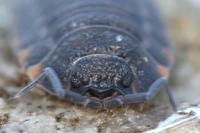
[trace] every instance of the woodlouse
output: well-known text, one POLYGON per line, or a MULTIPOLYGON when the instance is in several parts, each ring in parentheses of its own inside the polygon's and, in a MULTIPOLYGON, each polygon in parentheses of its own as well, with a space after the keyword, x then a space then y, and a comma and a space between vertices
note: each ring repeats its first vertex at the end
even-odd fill
POLYGON ((18 34, 21 42, 14 48, 18 56, 20 62, 32 82, 19 92, 15 97, 19 97, 28 92, 37 85, 46 91, 61 98, 66 99, 72 102, 93 108, 110 108, 135 103, 145 102, 152 99, 161 89, 165 89, 169 97, 172 107, 176 108, 171 94, 168 87, 168 77, 172 62, 172 56, 170 44, 166 36, 164 27, 154 3, 152 0, 41 0, 20 0, 16 5, 16 18, 18 34))

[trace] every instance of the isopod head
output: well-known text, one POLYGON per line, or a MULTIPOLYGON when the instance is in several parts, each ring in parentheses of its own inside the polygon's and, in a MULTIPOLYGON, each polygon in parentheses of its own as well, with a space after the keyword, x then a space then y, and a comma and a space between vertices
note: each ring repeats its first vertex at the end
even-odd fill
POLYGON ((71 80, 74 91, 78 93, 86 94, 90 94, 90 95, 95 97, 101 99, 117 94, 126 94, 127 91, 132 91, 125 88, 129 88, 131 84, 133 79, 133 75, 131 70, 127 63, 121 58, 116 56, 101 54, 92 54, 94 55, 90 55, 82 57, 76 60, 73 64, 71 68, 71 80))

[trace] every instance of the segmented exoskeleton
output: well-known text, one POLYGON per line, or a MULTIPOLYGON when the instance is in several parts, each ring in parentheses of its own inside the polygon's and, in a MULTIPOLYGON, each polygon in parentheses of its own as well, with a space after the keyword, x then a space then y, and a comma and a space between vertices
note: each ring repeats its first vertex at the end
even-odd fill
POLYGON ((170 99, 171 105, 176 108, 169 90, 167 82, 172 61, 172 55, 169 42, 166 36, 164 27, 157 9, 155 7, 153 0, 20 0, 16 5, 16 15, 17 29, 20 41, 19 45, 14 47, 18 54, 18 58, 22 66, 25 70, 32 82, 18 93, 16 97, 20 96, 36 86, 40 86, 44 90, 52 94, 75 103, 94 108, 110 108, 124 105, 134 103, 144 102, 153 98, 160 89, 165 89, 170 99))

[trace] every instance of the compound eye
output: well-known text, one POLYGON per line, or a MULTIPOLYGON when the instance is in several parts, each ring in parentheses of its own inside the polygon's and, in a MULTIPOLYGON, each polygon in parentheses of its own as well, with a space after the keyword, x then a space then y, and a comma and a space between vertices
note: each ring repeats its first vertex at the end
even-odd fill
POLYGON ((125 76, 124 77, 122 80, 122 82, 123 86, 128 87, 130 86, 133 79, 133 76, 129 74, 128 74, 125 76))

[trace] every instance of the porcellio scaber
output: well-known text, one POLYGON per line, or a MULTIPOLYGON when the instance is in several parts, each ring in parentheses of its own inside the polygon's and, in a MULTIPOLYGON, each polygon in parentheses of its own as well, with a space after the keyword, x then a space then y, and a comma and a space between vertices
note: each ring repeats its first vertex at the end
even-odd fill
POLYGON ((14 50, 17 54, 18 60, 32 82, 20 91, 14 98, 22 96, 37 86, 46 91, 58 97, 86 107, 97 108, 111 108, 136 103, 140 103, 151 100, 161 89, 166 91, 172 106, 175 110, 175 104, 171 93, 168 86, 168 82, 169 72, 171 68, 172 58, 171 46, 166 36, 166 31, 157 9, 153 0, 41 0, 19 0, 16 4, 16 27, 20 42, 18 45, 14 46, 14 50))

